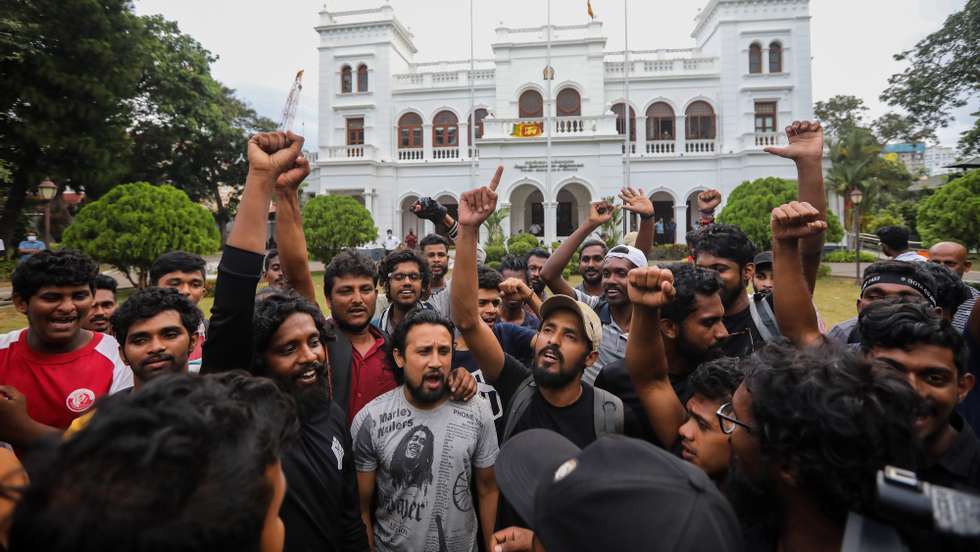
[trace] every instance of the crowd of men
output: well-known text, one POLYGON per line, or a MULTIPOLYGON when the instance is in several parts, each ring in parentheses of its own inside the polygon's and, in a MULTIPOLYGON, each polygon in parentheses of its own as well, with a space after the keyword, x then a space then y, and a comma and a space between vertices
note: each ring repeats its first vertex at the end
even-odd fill
POLYGON ((618 206, 603 200, 554 252, 541 248, 503 259, 497 270, 483 263, 479 228, 496 209, 501 166, 487 185, 461 194, 457 219, 427 197, 412 209, 444 232, 420 237, 416 247, 397 247, 389 231, 390 250, 379 264, 357 250, 346 249, 327 262, 320 290, 310 269, 297 189, 309 172, 300 137, 290 133, 259 133, 248 142, 249 171, 238 211, 218 265, 209 320, 197 308, 208 287, 205 259, 179 251, 163 254, 150 269, 150 285, 117 302, 117 284, 84 255, 68 250, 36 252, 19 264, 12 278, 14 304, 29 325, 0 337, 0 473, 0 545, 11 550, 511 551, 644 550, 841 550, 853 516, 894 529, 904 545, 917 550, 975 549, 976 544, 923 524, 906 523, 880 506, 875 475, 888 465, 909 470, 932 484, 980 494, 980 398, 973 388, 980 361, 977 292, 961 281, 970 266, 964 246, 951 242, 936 243, 925 258, 909 250, 907 231, 886 228, 879 233, 888 259, 868 266, 859 289, 856 317, 825 331, 813 303, 827 214, 821 166, 824 134, 817 123, 797 122, 787 128, 788 146, 766 149, 796 163, 799 199, 772 210, 773 251, 760 252, 738 227, 713 222, 722 195, 713 189, 698 196, 699 219, 688 236, 690 261, 650 266, 646 254, 664 231, 644 190, 623 188, 618 206), (640 216, 635 243, 609 245, 594 235, 621 208, 640 216), (266 216, 273 199, 277 207, 276 250, 266 250, 266 216), (573 286, 561 276, 577 252, 581 285, 573 286))

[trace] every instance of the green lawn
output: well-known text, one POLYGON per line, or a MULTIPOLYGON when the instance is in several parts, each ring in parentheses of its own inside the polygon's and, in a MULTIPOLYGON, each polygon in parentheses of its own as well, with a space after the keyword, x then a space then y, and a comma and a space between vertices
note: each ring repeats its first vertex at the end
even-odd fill
MULTIPOLYGON (((853 317, 856 313, 855 305, 858 289, 852 279, 827 277, 818 280, 815 296, 815 301, 821 317, 828 329, 836 323, 853 317)), ((13 306, 0 307, 0 334, 26 326, 26 318, 18 313, 13 306)), ((317 291, 318 302, 326 313, 325 303, 322 291, 323 286, 322 273, 315 273, 314 278, 317 291)), ((213 297, 205 297, 199 305, 205 316, 209 316, 213 301, 213 297)), ((131 289, 120 290, 119 297, 122 301, 132 293, 131 289)), ((580 276, 572 276, 572 285, 578 285, 580 281, 580 276)))

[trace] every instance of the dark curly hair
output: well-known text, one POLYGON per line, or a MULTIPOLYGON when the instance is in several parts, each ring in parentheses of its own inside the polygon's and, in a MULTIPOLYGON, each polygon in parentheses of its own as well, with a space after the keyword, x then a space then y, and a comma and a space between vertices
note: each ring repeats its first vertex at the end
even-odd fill
POLYGON ((736 357, 723 357, 703 363, 692 372, 688 379, 688 384, 693 393, 699 394, 708 400, 726 402, 730 401, 735 391, 741 383, 744 377, 740 364, 740 359, 736 357))
POLYGON ((972 297, 970 289, 955 272, 943 265, 936 263, 918 263, 920 269, 931 274, 936 282, 936 295, 937 305, 943 309, 945 315, 951 318, 961 304, 972 297))
POLYGON ((829 345, 799 351, 782 339, 742 360, 744 383, 752 398, 751 410, 763 460, 771 465, 788 465, 799 488, 826 517, 842 524, 850 510, 865 514, 874 510, 876 502, 875 476, 886 464, 915 470, 919 456, 918 443, 913 428, 914 417, 920 408, 920 398, 900 374, 881 363, 869 360, 862 355, 829 345))
POLYGON ((703 228, 692 236, 688 235, 694 241, 691 245, 695 258, 700 253, 707 253, 717 257, 733 261, 741 268, 752 262, 758 251, 756 247, 743 231, 736 226, 724 224, 713 224, 703 228))
POLYGON ((717 272, 695 266, 689 263, 672 263, 665 267, 673 274, 676 293, 674 300, 661 309, 661 315, 679 325, 695 310, 697 295, 712 295, 722 292, 722 283, 717 272))
POLYGON ((408 333, 413 327, 424 324, 441 325, 447 329, 451 337, 455 335, 455 326, 451 321, 443 317, 436 311, 430 308, 415 308, 408 313, 392 334, 386 348, 386 361, 392 370, 397 383, 401 384, 405 382, 404 369, 396 364, 393 351, 397 350, 404 353, 408 333))
POLYGON ((189 335, 193 335, 197 332, 203 317, 201 311, 189 300, 174 289, 168 288, 149 287, 138 291, 128 298, 123 304, 118 307, 112 316, 110 322, 117 340, 121 344, 125 344, 130 328, 134 323, 152 318, 165 311, 174 310, 179 314, 182 326, 186 329, 189 335))
POLYGON ((509 254, 503 257, 500 263, 499 272, 502 274, 504 270, 522 273, 525 283, 529 280, 527 263, 524 257, 520 257, 516 255, 509 254))
POLYGON ((861 338, 861 347, 866 352, 876 347, 908 350, 916 345, 933 345, 949 349, 953 352, 958 375, 966 374, 968 353, 964 338, 948 321, 939 317, 930 305, 920 302, 912 302, 899 297, 891 297, 870 304, 860 312, 858 321, 861 338))
POLYGON ((43 287, 52 286, 66 286, 87 285, 94 294, 94 282, 99 272, 97 264, 89 256, 74 250, 64 249, 56 251, 46 250, 31 256, 16 267, 11 278, 13 296, 28 300, 43 287))
POLYGON ((503 278, 500 272, 487 265, 479 264, 477 268, 478 289, 487 289, 498 290, 503 278))
POLYGON ((114 278, 104 274, 98 274, 95 279, 93 285, 95 290, 101 289, 110 291, 114 296, 117 292, 118 284, 114 278))
POLYGON ((450 241, 445 237, 439 234, 432 233, 423 237, 419 242, 419 250, 424 251, 425 247, 432 245, 444 245, 448 251, 450 247, 450 241))
POLYGON ((390 292, 390 282, 389 274, 394 272, 398 264, 409 262, 417 264, 421 276, 422 290, 423 297, 425 297, 429 291, 431 280, 431 274, 428 265, 422 257, 412 250, 403 249, 394 251, 386 256, 382 260, 379 264, 378 269, 378 277, 384 285, 386 292, 390 292))
MULTIPOLYGON (((307 299, 295 294, 274 293, 255 303, 253 318, 252 343, 253 349, 253 366, 249 369, 254 376, 272 377, 265 362, 264 356, 274 335, 285 320, 295 313, 303 313, 311 316, 320 335, 320 339, 325 348, 328 341, 333 341, 336 337, 333 327, 328 324, 319 307, 307 299)), ((332 374, 329 359, 326 363, 326 379, 332 397, 332 374)))
POLYGON ((885 226, 877 229, 875 233, 881 243, 897 251, 903 251, 909 249, 909 240, 910 234, 907 228, 900 226, 885 226))
POLYGON ((331 259, 324 272, 324 293, 329 298, 338 277, 348 276, 361 276, 371 278, 376 286, 378 282, 378 273, 374 262, 365 255, 353 249, 347 249, 343 250, 331 259))
POLYGON ((174 272, 180 272, 189 273, 200 272, 202 277, 206 277, 206 262, 204 258, 199 255, 182 251, 171 251, 161 255, 155 260, 151 266, 149 274, 151 285, 158 285, 161 278, 167 274, 174 272))
POLYGON ((275 491, 265 475, 295 438, 299 429, 293 401, 268 380, 250 377, 241 371, 204 376, 168 375, 156 379, 130 394, 118 393, 103 399, 89 424, 73 438, 39 448, 30 483, 14 510, 9 550, 44 550, 48 552, 104 552, 142 550, 258 551, 265 518, 275 491))

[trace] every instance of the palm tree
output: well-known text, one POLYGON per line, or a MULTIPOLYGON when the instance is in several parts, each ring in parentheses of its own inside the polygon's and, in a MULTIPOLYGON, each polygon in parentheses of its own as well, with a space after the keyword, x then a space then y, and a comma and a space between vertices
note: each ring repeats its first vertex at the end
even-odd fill
POLYGON ((504 234, 503 223, 509 215, 509 208, 503 208, 495 211, 485 220, 483 224, 487 231, 488 238, 486 244, 503 245, 507 237, 504 234))

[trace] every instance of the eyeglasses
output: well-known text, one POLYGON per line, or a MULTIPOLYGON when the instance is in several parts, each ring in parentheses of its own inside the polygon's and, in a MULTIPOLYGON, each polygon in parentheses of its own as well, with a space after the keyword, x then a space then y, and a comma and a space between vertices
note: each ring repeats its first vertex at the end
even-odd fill
POLYGON ((734 431, 736 426, 740 426, 750 433, 755 433, 752 427, 738 420, 735 415, 734 409, 731 402, 727 402, 720 406, 716 413, 719 420, 720 427, 724 434, 731 435, 734 431))
POLYGON ((398 282, 402 282, 407 279, 413 282, 418 282, 421 278, 421 274, 417 273, 403 273, 399 272, 397 273, 389 273, 388 277, 392 280, 398 282))

